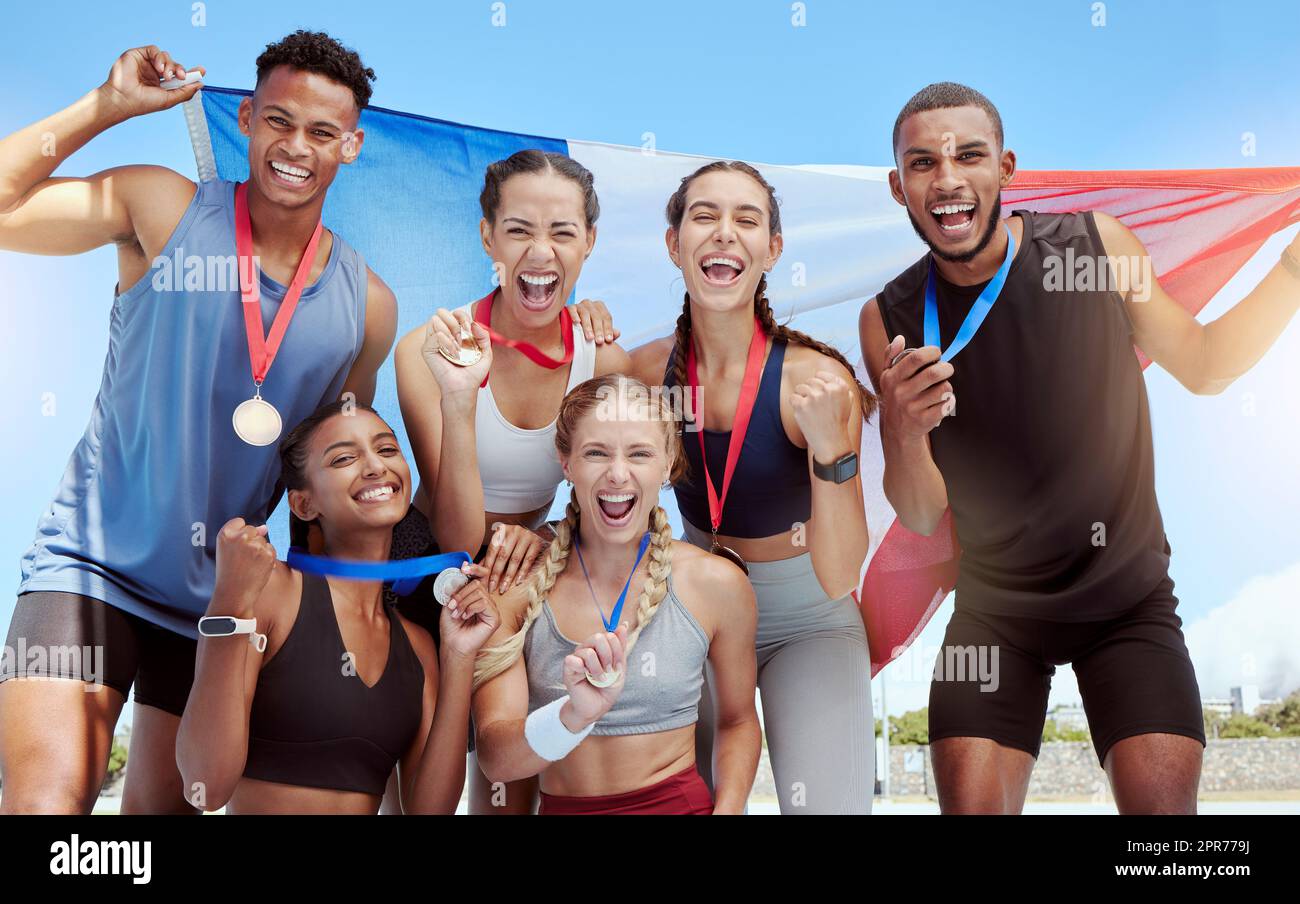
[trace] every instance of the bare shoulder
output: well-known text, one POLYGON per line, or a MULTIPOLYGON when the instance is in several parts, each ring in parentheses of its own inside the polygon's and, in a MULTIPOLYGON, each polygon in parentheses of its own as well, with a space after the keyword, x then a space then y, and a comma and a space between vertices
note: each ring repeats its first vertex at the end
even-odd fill
POLYGON ((1103 250, 1119 252, 1129 254, 1142 247, 1140 241, 1132 231, 1114 216, 1096 210, 1093 214, 1095 226, 1104 246, 1103 250))
POLYGON ((181 220, 196 194, 197 186, 192 180, 166 167, 151 165, 130 165, 107 170, 103 174, 111 183, 113 192, 122 198, 129 211, 136 236, 146 251, 161 251, 181 220))
POLYGON ((755 606, 753 591, 747 576, 730 561, 683 541, 674 541, 672 545, 672 576, 675 592, 693 613, 703 613, 711 623, 734 619, 737 613, 753 610, 755 606))
POLYGON ((852 382, 854 374, 838 360, 813 348, 792 341, 787 344, 783 374, 785 381, 794 384, 803 382, 813 377, 820 371, 830 371, 852 382))
POLYGON ((596 353, 594 369, 594 376, 599 376, 615 373, 633 375, 633 365, 629 353, 616 343, 610 343, 596 347, 596 353))
POLYGON ((630 374, 648 385, 661 385, 668 362, 674 348, 675 336, 670 335, 648 342, 631 350, 629 354, 630 360, 630 374))
POLYGON ((395 294, 379 275, 373 270, 367 266, 367 321, 368 325, 373 322, 377 324, 386 323, 391 325, 390 334, 396 334, 397 302, 395 294))
POLYGON ((300 607, 303 587, 303 575, 290 567, 283 561, 277 561, 256 605, 256 614, 259 632, 268 636, 271 653, 277 650, 291 630, 300 607))

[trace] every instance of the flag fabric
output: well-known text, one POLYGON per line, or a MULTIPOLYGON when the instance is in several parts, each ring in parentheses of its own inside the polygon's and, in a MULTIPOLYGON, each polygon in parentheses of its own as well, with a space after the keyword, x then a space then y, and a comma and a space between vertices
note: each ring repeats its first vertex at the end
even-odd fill
MULTIPOLYGON (((365 139, 358 162, 342 168, 326 199, 323 221, 347 239, 398 295, 399 336, 427 320, 438 307, 453 308, 485 295, 492 287, 493 269, 479 242, 479 197, 487 164, 526 147, 568 154, 592 171, 601 207, 595 250, 583 269, 575 297, 601 299, 609 306, 626 348, 670 333, 683 302, 683 282, 666 254, 664 206, 680 179, 713 158, 635 147, 516 134, 372 107, 361 113, 365 139)), ((1147 247, 1161 285, 1195 315, 1274 232, 1300 221, 1300 168, 1109 172, 1022 171, 1003 193, 1004 210, 1104 210, 1130 226, 1147 247)), ((834 165, 783 166, 754 163, 779 194, 784 240, 784 255, 767 280, 775 316, 841 349, 867 382, 858 343, 857 318, 861 305, 925 252, 904 211, 889 195, 886 167, 834 165)), ((898 522, 882 488, 883 459, 875 423, 863 431, 861 474, 871 543, 858 596, 871 647, 873 675, 907 648, 955 584, 960 553, 949 514, 928 538, 912 533, 898 522)), ((248 176, 247 145, 237 126, 237 109, 247 91, 206 87, 186 112, 200 176, 242 181, 248 176)), ((388 417, 404 443, 391 359, 380 372, 375 407, 388 417)), ((271 533, 278 546, 285 540, 283 521, 271 533)), ((670 493, 662 502, 677 517, 670 493)))

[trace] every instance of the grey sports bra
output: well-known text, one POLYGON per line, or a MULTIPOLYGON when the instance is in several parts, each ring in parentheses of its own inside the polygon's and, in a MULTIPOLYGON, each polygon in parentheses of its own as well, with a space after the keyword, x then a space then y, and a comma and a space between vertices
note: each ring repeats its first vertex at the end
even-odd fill
MULTIPOLYGON (((667 594, 633 648, 624 689, 612 709, 594 727, 591 734, 607 736, 655 733, 695 724, 710 641, 706 633, 674 592, 671 574, 667 580, 667 594)), ((543 602, 543 612, 533 624, 525 640, 524 653, 529 686, 529 712, 566 695, 562 679, 563 660, 580 644, 561 634, 548 602, 543 602)), ((635 596, 627 601, 635 606, 635 596)))

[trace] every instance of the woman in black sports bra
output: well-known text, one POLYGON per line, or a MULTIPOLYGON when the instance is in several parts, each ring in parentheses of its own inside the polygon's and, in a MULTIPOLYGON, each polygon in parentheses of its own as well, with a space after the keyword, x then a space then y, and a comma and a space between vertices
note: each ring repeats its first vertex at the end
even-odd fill
MULTIPOLYGON (((235 813, 377 813, 392 768, 397 765, 403 813, 454 813, 463 788, 472 672, 477 652, 499 624, 497 612, 480 581, 471 581, 456 593, 439 618, 440 643, 386 604, 380 582, 341 580, 299 572, 278 561, 263 526, 248 525, 238 517, 222 527, 217 543, 217 580, 207 615, 257 620, 253 630, 266 637, 262 652, 247 634, 199 639, 195 679, 177 738, 177 755, 187 800, 197 808, 235 813)), ((390 427, 368 406, 340 403, 324 406, 292 431, 281 444, 282 476, 294 515, 321 526, 325 555, 337 559, 388 561, 394 527, 410 506, 411 474, 390 427)), ((486 574, 482 566, 465 566, 471 575, 486 574)))

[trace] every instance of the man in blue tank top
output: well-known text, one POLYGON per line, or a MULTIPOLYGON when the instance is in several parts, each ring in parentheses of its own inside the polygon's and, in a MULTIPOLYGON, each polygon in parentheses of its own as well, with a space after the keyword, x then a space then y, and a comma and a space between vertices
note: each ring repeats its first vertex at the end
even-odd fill
POLYGON ((325 34, 300 31, 272 45, 257 60, 257 90, 240 105, 239 126, 249 140, 249 178, 237 204, 233 182, 195 182, 162 167, 125 165, 84 178, 50 178, 55 168, 97 134, 125 120, 175 106, 196 94, 199 84, 166 91, 160 84, 185 73, 183 66, 154 45, 130 50, 117 59, 106 82, 67 108, 0 141, 0 250, 69 255, 112 243, 117 249, 119 279, 111 311, 109 352, 89 425, 22 561, 22 581, 0 673, 0 771, 4 779, 2 812, 90 812, 103 782, 115 724, 133 684, 135 707, 123 812, 193 813, 196 789, 182 788, 174 741, 194 675, 196 623, 213 593, 216 533, 232 517, 263 524, 282 495, 273 429, 258 439, 256 420, 235 431, 234 410, 254 396, 277 409, 284 430, 339 396, 369 404, 396 330, 396 297, 340 236, 319 226, 324 197, 340 166, 356 160, 365 137, 357 125, 375 77, 357 55, 325 34), (241 293, 237 252, 237 208, 261 270, 246 269, 247 306, 241 293), (279 339, 273 326, 283 309, 289 324, 279 339))
POLYGON ((859 336, 867 367, 881 395, 885 491, 903 525, 924 535, 935 531, 948 507, 962 548, 954 607, 930 690, 930 739, 941 810, 947 813, 1020 812, 1040 745, 1052 675, 1058 665, 1073 664, 1096 752, 1121 813, 1194 813, 1205 738, 1196 676, 1183 637, 1168 567, 1170 553, 1155 495, 1150 413, 1135 345, 1195 394, 1219 393, 1263 356, 1300 306, 1300 239, 1254 291, 1214 323, 1202 325, 1160 288, 1142 242, 1114 217, 1094 212, 1046 214, 1017 210, 1002 223, 999 197, 1015 173, 1016 155, 1004 147, 1001 117, 985 96, 963 85, 942 82, 923 89, 904 106, 895 125, 891 191, 931 251, 862 308, 859 336), (1100 279, 1055 281, 1063 263, 1087 262, 1100 279))

